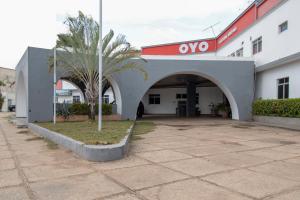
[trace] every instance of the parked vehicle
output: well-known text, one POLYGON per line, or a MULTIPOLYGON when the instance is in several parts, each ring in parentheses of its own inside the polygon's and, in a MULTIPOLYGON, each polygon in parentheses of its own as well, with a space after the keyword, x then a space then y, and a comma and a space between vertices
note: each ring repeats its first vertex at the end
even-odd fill
POLYGON ((16 106, 14 105, 10 105, 9 107, 8 105, 8 110, 11 112, 15 112, 15 110, 16 106))

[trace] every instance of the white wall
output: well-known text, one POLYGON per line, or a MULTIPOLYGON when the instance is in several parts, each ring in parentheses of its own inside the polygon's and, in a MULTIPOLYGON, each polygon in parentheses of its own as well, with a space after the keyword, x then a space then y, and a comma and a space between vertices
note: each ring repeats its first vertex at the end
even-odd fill
MULTIPOLYGON (((178 101, 176 98, 176 94, 185 94, 187 89, 183 88, 168 88, 166 89, 150 89, 143 98, 142 101, 144 105, 146 115, 147 114, 176 114, 177 103, 178 101), (158 105, 150 105, 149 102, 149 94, 160 94, 160 104, 158 105)), ((199 103, 197 107, 199 107, 201 111, 201 114, 211 114, 210 107, 209 109, 209 104, 214 103, 215 105, 219 103, 222 103, 223 99, 223 94, 221 90, 219 88, 215 87, 200 87, 202 88, 197 88, 197 93, 199 93, 199 103)))
POLYGON ((257 73, 256 82, 256 98, 271 99, 277 99, 277 79, 287 77, 289 77, 289 92, 290 98, 299 98, 300 96, 300 61, 297 61, 283 66, 271 69, 261 72, 257 73))
POLYGON ((200 87, 202 88, 197 88, 197 92, 199 93, 199 107, 201 111, 201 114, 211 114, 211 111, 209 106, 212 102, 215 106, 216 105, 223 102, 223 92, 217 87, 200 87))
POLYGON ((110 103, 114 102, 115 98, 114 100, 114 94, 112 88, 110 87, 105 93, 104 95, 108 95, 109 97, 109 103, 110 103))
POLYGON ((300 42, 299 38, 300 32, 299 20, 300 16, 299 14, 300 4, 300 0, 289 0, 284 3, 259 21, 243 33, 238 36, 217 52, 217 56, 227 56, 234 52, 242 47, 244 48, 244 57, 251 57, 253 56, 256 62, 256 67, 260 66, 275 60, 300 52, 300 42), (252 41, 256 39, 262 35, 263 44, 262 48, 262 52, 252 56, 252 41), (284 21, 288 20, 288 30, 280 34, 279 35, 278 27, 281 23, 286 22, 284 21), (244 43, 242 46, 242 41, 244 43))

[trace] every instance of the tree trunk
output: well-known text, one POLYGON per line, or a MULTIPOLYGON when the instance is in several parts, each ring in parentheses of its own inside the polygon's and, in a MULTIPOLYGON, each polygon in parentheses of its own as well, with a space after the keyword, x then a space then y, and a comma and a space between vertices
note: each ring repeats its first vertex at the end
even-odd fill
POLYGON ((90 113, 91 117, 90 115, 92 121, 95 121, 95 115, 96 117, 95 108, 95 104, 93 101, 90 105, 90 113))

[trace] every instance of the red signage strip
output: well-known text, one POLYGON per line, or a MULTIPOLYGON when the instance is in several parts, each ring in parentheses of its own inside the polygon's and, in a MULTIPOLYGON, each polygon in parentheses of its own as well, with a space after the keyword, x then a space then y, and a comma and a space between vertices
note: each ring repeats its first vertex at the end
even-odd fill
POLYGON ((212 52, 216 51, 216 40, 214 39, 210 39, 208 40, 190 41, 181 43, 169 44, 165 45, 157 46, 142 48, 142 55, 178 55, 195 54, 212 52))
POLYGON ((263 16, 276 6, 282 1, 279 0, 265 0, 258 4, 254 3, 243 13, 230 25, 215 39, 205 39, 196 41, 192 41, 161 45, 146 47, 142 47, 142 55, 184 55, 204 53, 214 52, 218 49, 224 46, 235 37, 252 25, 255 21, 263 16))

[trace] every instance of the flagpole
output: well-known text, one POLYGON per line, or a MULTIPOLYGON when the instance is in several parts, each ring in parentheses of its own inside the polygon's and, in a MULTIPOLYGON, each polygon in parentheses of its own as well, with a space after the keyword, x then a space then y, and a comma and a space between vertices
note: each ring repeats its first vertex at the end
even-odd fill
POLYGON ((99 98, 98 107, 98 131, 101 131, 102 129, 102 0, 99 0, 99 67, 98 71, 99 75, 99 98))
POLYGON ((56 46, 54 49, 54 74, 53 81, 54 79, 53 86, 54 86, 53 91, 53 105, 54 103, 53 112, 53 123, 56 124, 56 63, 57 65, 56 59, 57 61, 56 54, 56 46))

